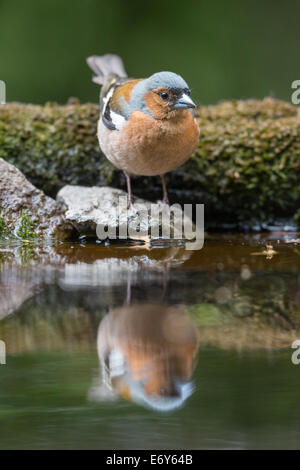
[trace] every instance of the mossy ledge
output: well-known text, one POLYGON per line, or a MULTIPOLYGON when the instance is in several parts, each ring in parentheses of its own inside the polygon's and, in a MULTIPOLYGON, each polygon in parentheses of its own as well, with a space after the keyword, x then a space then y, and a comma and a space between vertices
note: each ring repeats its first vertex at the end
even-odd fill
MULTIPOLYGON (((223 223, 269 223, 281 217, 290 218, 295 217, 299 224, 300 188, 300 124, 297 108, 287 103, 268 98, 261 101, 255 100, 224 102, 214 106, 202 107, 196 113, 201 132, 198 148, 188 163, 167 176, 171 202, 197 202, 206 204, 206 222, 213 221, 216 225, 223 223)), ((20 169, 33 184, 53 197, 62 186, 67 184, 86 185, 108 185, 124 188, 125 182, 122 173, 114 168, 99 150, 96 134, 99 107, 95 104, 81 104, 75 100, 64 106, 51 103, 41 106, 12 103, 0 107, 0 156, 20 169)), ((161 196, 159 178, 138 177, 134 182, 134 191, 136 195, 155 200, 161 196)))

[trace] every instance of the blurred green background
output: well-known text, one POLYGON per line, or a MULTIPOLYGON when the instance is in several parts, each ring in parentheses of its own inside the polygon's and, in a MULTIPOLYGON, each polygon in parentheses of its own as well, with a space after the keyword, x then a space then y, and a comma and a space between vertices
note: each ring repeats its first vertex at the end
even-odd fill
POLYGON ((7 83, 7 101, 18 101, 40 103, 47 101, 66 102, 70 96, 76 96, 82 101, 97 101, 97 87, 90 82, 91 74, 85 63, 85 56, 110 52, 118 53, 123 57, 128 73, 132 76, 143 77, 160 70, 171 70, 183 75, 192 88, 195 99, 202 104, 214 103, 224 99, 272 96, 290 101, 291 81, 300 78, 299 46, 300 32, 299 23, 300 1, 276 2, 269 0, 245 2, 230 0, 226 2, 214 1, 199 1, 153 0, 149 3, 136 0, 0 0, 0 78, 7 83))

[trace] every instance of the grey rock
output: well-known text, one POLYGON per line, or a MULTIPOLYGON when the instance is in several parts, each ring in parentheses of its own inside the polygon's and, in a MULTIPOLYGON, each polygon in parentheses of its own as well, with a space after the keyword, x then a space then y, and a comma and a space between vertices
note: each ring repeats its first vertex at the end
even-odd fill
POLYGON ((74 229, 70 223, 66 221, 63 211, 56 201, 46 195, 30 183, 26 178, 17 168, 0 158, 0 203, 1 211, 0 215, 10 233, 17 234, 23 216, 26 215, 34 224, 34 232, 37 237, 52 237, 61 239, 65 239, 69 237, 74 229))
MULTIPOLYGON (((109 187, 86 187, 69 185, 62 188, 57 195, 57 200, 66 211, 65 214, 67 220, 71 222, 82 235, 97 237, 102 240, 106 239, 143 239, 147 238, 156 239, 173 239, 181 240, 192 237, 183 237, 183 212, 179 205, 173 206, 171 208, 159 203, 155 204, 141 199, 136 199, 132 207, 127 210, 127 193, 122 190, 109 187)), ((192 227, 192 223, 190 219, 189 220, 192 227)))

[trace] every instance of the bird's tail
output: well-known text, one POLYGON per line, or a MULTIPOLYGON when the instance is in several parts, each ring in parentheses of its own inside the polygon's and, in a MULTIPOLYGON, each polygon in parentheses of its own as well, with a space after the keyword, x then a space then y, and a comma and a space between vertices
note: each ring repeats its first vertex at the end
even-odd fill
POLYGON ((87 63, 92 70, 95 74, 92 80, 99 85, 103 85, 114 77, 126 78, 127 74, 124 67, 122 59, 118 56, 113 54, 107 54, 102 56, 98 56, 94 55, 87 58, 87 63))

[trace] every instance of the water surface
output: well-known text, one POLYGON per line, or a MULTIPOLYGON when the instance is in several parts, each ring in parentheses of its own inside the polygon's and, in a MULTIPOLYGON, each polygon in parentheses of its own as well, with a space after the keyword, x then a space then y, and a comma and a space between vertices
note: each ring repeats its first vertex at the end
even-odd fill
POLYGON ((291 343, 300 337, 300 245, 296 241, 298 234, 273 233, 256 235, 208 235, 203 250, 193 252, 177 246, 111 245, 84 242, 37 246, 0 246, 0 339, 5 341, 7 350, 6 365, 0 365, 0 448, 114 449, 281 448, 300 448, 300 367, 291 363, 291 343))

